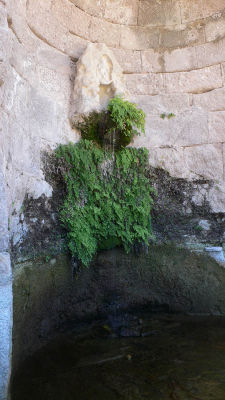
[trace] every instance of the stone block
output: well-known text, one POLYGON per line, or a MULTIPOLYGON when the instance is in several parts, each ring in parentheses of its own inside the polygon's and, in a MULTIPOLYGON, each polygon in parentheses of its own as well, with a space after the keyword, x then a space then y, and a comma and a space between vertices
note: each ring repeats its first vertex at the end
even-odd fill
POLYGON ((181 19, 182 23, 185 23, 190 22, 204 18, 204 9, 206 5, 203 6, 202 1, 189 0, 189 1, 182 0, 181 5, 181 19))
POLYGON ((63 74, 57 72, 51 69, 44 67, 40 65, 36 68, 38 80, 37 81, 38 85, 34 85, 39 88, 41 94, 47 96, 60 104, 69 106, 69 103, 71 91, 71 87, 70 76, 63 74))
POLYGON ((27 193, 29 198, 37 199, 41 197, 43 195, 47 197, 51 197, 53 189, 52 188, 44 179, 37 179, 33 177, 30 177, 28 181, 27 193))
POLYGON ((212 212, 217 213, 224 213, 225 211, 225 200, 224 202, 225 196, 225 186, 224 182, 219 182, 221 183, 214 183, 214 185, 210 188, 207 199, 210 205, 211 209, 212 212))
POLYGON ((56 147, 57 143, 68 142, 66 139, 67 135, 69 135, 70 141, 75 141, 75 134, 72 130, 69 123, 67 114, 65 111, 65 107, 53 101, 49 98, 43 95, 42 96, 38 90, 39 89, 31 88, 30 93, 30 97, 29 110, 27 110, 27 114, 33 131, 39 142, 42 141, 43 146, 42 149, 45 150, 49 145, 51 150, 56 147))
MULTIPOLYGON (((26 48, 27 52, 32 52, 33 54, 40 44, 40 40, 41 40, 35 30, 35 25, 32 25, 31 21, 29 21, 29 17, 28 15, 26 22, 23 15, 21 15, 21 10, 18 10, 17 6, 15 4, 15 9, 13 8, 10 15, 11 22, 10 23, 10 29, 9 33, 13 42, 17 41, 21 44, 26 48)), ((8 53, 12 55, 12 51, 8 51, 10 52, 8 53)), ((48 42, 47 38, 44 42, 48 42)), ((52 40, 54 40, 53 37, 52 40)))
POLYGON ((190 1, 182 0, 181 5, 181 15, 182 23, 185 23, 190 22, 204 18, 206 18, 214 14, 218 13, 224 9, 224 1, 222 0, 217 0, 209 1, 205 0, 201 1, 189 0, 190 1))
POLYGON ((208 125, 207 114, 198 110, 193 111, 187 111, 179 113, 174 117, 169 119, 167 118, 163 119, 158 115, 146 114, 146 122, 145 135, 142 135, 136 139, 139 146, 154 147, 160 147, 171 146, 173 147, 190 146, 207 143, 208 137, 208 125))
POLYGON ((95 17, 92 17, 90 28, 89 36, 91 41, 94 42, 105 43, 107 46, 112 47, 119 47, 120 39, 120 26, 107 21, 101 20, 95 17))
POLYGON ((139 2, 139 6, 138 25, 144 26, 148 25, 149 26, 156 26, 175 25, 181 23, 180 8, 179 2, 176 0, 166 0, 162 1, 148 0, 143 0, 139 2))
POLYGON ((141 27, 135 27, 121 26, 121 32, 120 47, 127 49, 136 50, 145 50, 153 48, 157 48, 159 45, 159 32, 157 29, 153 29, 141 27))
POLYGON ((225 17, 221 18, 223 19, 218 20, 216 19, 211 21, 206 24, 205 29, 206 41, 208 42, 217 40, 223 38, 225 34, 225 17))
POLYGON ((105 13, 104 18, 117 24, 133 25, 137 25, 138 9, 138 2, 135 0, 106 0, 105 9, 105 13))
POLYGON ((156 50, 152 49, 148 49, 150 50, 142 51, 141 50, 142 66, 142 72, 147 73, 152 72, 156 73, 160 72, 164 72, 165 68, 164 53, 160 53, 156 50))
POLYGON ((201 44, 205 42, 205 35, 204 26, 200 24, 198 26, 192 25, 191 25, 184 29, 183 27, 176 30, 177 29, 165 29, 161 31, 160 40, 160 46, 164 48, 173 48, 190 46, 196 44, 201 44))
MULTIPOLYGON (((28 30, 22 28, 24 21, 23 20, 15 22, 15 28, 20 38, 21 42, 25 44, 27 48, 29 47, 31 51, 34 51, 34 46, 38 47, 43 41, 47 44, 64 52, 65 50, 65 44, 68 31, 68 25, 64 24, 61 20, 59 15, 57 14, 57 10, 52 10, 52 12, 42 12, 42 9, 33 16, 33 11, 28 8, 27 12, 27 16, 28 30)), ((16 17, 13 21, 14 25, 14 20, 16 21, 16 17)))
POLYGON ((14 121, 10 121, 9 126, 9 131, 17 133, 13 136, 9 155, 10 153, 11 162, 13 167, 19 170, 23 173, 27 173, 31 175, 40 175, 40 139, 34 135, 35 129, 29 131, 26 127, 22 128, 22 117, 18 122, 14 121))
POLYGON ((188 47, 186 48, 178 49, 168 52, 170 51, 165 51, 164 56, 164 71, 166 72, 170 72, 189 71, 198 68, 196 52, 196 47, 188 47))
POLYGON ((43 138, 48 141, 58 140, 57 128, 58 120, 58 116, 56 110, 56 106, 54 102, 46 96, 42 96, 37 89, 31 87, 30 92, 30 100, 28 114, 31 127, 32 125, 32 130, 39 139, 43 138))
POLYGON ((17 41, 14 41, 12 47, 11 55, 9 58, 9 62, 14 71, 20 76, 18 77, 27 81, 31 84, 37 84, 36 66, 36 62, 35 55, 27 51, 25 47, 17 41))
MULTIPOLYGON (((28 0, 30 1, 26 2, 26 8, 35 18, 35 14, 39 12, 41 11, 39 10, 48 11, 51 9, 52 1, 50 0, 37 0, 39 1, 33 0, 28 0)), ((21 3, 21 2, 22 1, 18 2, 21 3)))
POLYGON ((105 8, 105 0, 68 0, 72 3, 79 8, 83 10, 89 14, 95 16, 103 17, 104 16, 105 8))
POLYGON ((223 82, 220 65, 214 65, 216 66, 207 67, 203 69, 200 69, 187 72, 182 72, 165 74, 165 92, 183 92, 196 94, 210 91, 216 88, 222 88, 223 82))
POLYGON ((139 51, 128 50, 122 49, 112 49, 113 52, 122 69, 124 73, 139 73, 142 71, 141 56, 141 52, 139 51))
MULTIPOLYGON (((71 32, 78 36, 79 36, 85 39, 89 39, 89 29, 91 21, 91 17, 86 13, 78 8, 68 1, 63 0, 59 2, 57 1, 53 2, 51 13, 60 23, 66 30, 71 32)), ((56 24, 54 24, 55 31, 57 31, 56 26, 59 26, 56 24)))
POLYGON ((205 93, 193 95, 193 104, 194 106, 203 108, 210 111, 225 111, 225 88, 219 88, 205 93))
POLYGON ((222 0, 215 0, 211 1, 203 0, 203 17, 206 18, 211 16, 218 19, 223 12, 224 10, 224 1, 222 0))
POLYGON ((197 46, 192 50, 196 52, 197 64, 197 68, 201 68, 223 62, 225 59, 225 37, 224 39, 218 40, 214 42, 207 43, 203 45, 197 46))
POLYGON ((180 147, 174 148, 165 147, 163 148, 149 148, 149 161, 152 166, 156 168, 162 168, 169 172, 170 175, 175 177, 187 179, 192 179, 193 175, 191 172, 185 169, 183 153, 183 148, 178 148, 180 147))
POLYGON ((146 114, 153 115, 155 114, 159 116, 159 115, 164 113, 168 114, 171 113, 178 114, 184 111, 188 111, 190 107, 190 96, 187 94, 164 94, 160 95, 141 95, 133 96, 132 99, 146 114))
POLYGON ((134 95, 155 95, 160 93, 164 91, 164 78, 162 74, 156 74, 151 73, 147 74, 129 74, 125 75, 127 88, 133 96, 134 95))
POLYGON ((68 33, 65 38, 63 49, 67 55, 76 60, 77 59, 82 55, 86 48, 89 42, 88 41, 77 36, 73 34, 69 33, 68 33))
POLYGON ((189 147, 184 148, 184 161, 186 164, 187 168, 197 176, 201 178, 205 178, 214 180, 218 181, 223 180, 223 163, 222 144, 204 144, 204 145, 189 147))
POLYGON ((66 55, 63 54, 57 50, 46 46, 40 46, 36 54, 36 60, 37 64, 56 71, 62 74, 69 75, 71 74, 71 63, 70 58, 66 55))
POLYGON ((212 143, 225 142, 225 111, 221 111, 219 112, 210 112, 209 115, 209 142, 212 143))

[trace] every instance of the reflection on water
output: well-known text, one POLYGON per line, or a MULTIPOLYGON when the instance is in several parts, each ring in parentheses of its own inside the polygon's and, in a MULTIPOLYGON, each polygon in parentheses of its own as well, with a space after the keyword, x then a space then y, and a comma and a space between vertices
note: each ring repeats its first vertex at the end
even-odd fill
POLYGON ((217 317, 200 317, 165 315, 126 317, 122 322, 119 318, 88 327, 84 327, 78 334, 75 330, 62 335, 25 362, 14 378, 12 390, 12 400, 141 400, 193 400, 225 400, 225 318, 217 317))

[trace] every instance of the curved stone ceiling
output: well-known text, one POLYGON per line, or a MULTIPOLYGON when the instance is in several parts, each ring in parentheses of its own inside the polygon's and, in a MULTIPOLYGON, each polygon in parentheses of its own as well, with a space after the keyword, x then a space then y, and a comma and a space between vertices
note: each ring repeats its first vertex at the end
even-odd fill
POLYGON ((28 0, 26 13, 28 25, 37 33, 44 36, 52 44, 64 51, 72 52, 68 42, 80 41, 80 46, 85 45, 85 41, 102 42, 113 48, 139 50, 155 49, 159 50, 179 48, 200 45, 222 39, 225 34, 225 6, 223 0, 208 1, 204 0, 198 2, 194 1, 166 0, 167 1, 143 0, 138 1, 132 0, 63 0, 52 2, 50 0, 42 1, 28 0), (50 26, 58 26, 52 38, 50 26))

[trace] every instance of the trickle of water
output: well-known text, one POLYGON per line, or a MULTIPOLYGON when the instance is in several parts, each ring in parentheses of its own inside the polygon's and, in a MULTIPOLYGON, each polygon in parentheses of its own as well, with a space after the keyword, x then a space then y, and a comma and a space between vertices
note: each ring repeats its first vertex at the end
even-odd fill
POLYGON ((116 140, 115 135, 115 130, 114 128, 112 135, 112 151, 113 159, 114 159, 115 145, 115 138, 116 140))

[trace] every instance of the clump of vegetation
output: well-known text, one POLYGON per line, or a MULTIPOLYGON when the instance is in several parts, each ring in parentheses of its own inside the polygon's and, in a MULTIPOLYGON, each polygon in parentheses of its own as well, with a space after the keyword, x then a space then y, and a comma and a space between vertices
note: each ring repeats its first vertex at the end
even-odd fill
POLYGON ((109 248, 121 245, 128 253, 134 243, 148 243, 151 236, 151 228, 150 213, 152 201, 151 195, 152 189, 149 182, 148 153, 146 149, 125 148, 112 155, 112 152, 102 149, 89 140, 83 139, 77 144, 61 145, 57 150, 57 157, 61 160, 59 165, 63 165, 63 173, 67 189, 67 195, 60 214, 61 220, 67 229, 68 245, 72 255, 77 257, 86 267, 98 249, 109 248))
POLYGON ((106 110, 99 112, 94 111, 87 115, 82 115, 82 120, 74 126, 80 130, 83 139, 91 140, 98 144, 101 147, 113 147, 117 150, 126 146, 131 142, 134 136, 144 132, 145 122, 145 113, 134 104, 124 100, 119 96, 114 97, 116 98, 111 99, 106 110))
POLYGON ((85 266, 89 264, 98 249, 106 249, 121 245, 128 252, 135 243, 148 243, 152 235, 151 230, 150 212, 152 201, 151 195, 152 189, 149 180, 148 152, 146 149, 124 148, 130 143, 134 136, 144 132, 145 120, 145 113, 134 104, 124 100, 118 96, 110 100, 107 110, 100 112, 93 112, 83 117, 76 127, 80 129, 82 138, 78 144, 61 145, 56 151, 57 156, 60 160, 59 164, 66 184, 67 194, 60 215, 61 220, 67 231, 68 245, 72 255, 78 258, 85 266))
POLYGON ((175 114, 173 113, 165 114, 167 113, 164 113, 160 114, 160 118, 162 119, 165 119, 167 117, 169 119, 173 118, 174 116, 175 118, 175 114))

